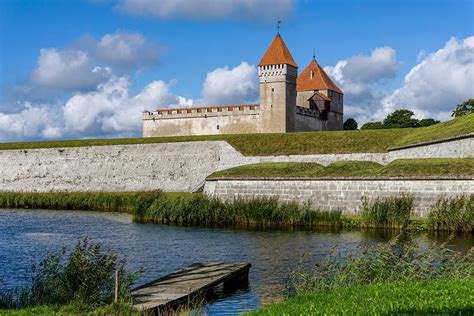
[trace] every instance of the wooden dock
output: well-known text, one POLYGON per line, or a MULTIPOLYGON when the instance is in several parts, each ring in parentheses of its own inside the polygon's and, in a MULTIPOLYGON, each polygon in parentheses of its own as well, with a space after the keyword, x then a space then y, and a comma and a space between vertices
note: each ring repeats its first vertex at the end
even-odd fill
POLYGON ((137 288, 132 291, 132 295, 134 300, 134 307, 141 310, 150 312, 155 315, 159 315, 175 309, 181 305, 192 301, 200 295, 204 295, 217 286, 221 284, 225 286, 239 284, 243 282, 248 282, 248 275, 250 267, 250 263, 197 263, 151 282, 137 288))

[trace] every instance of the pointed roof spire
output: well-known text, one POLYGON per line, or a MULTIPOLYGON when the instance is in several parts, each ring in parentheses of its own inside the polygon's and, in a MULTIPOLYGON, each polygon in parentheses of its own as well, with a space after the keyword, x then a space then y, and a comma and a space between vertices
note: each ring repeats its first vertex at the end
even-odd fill
POLYGON ((327 74, 320 66, 314 58, 303 71, 298 75, 297 80, 297 91, 303 91, 326 90, 331 90, 343 94, 343 91, 338 87, 336 85, 327 74))
POLYGON ((287 47, 282 38, 280 34, 277 34, 264 55, 259 64, 259 66, 265 65, 286 64, 291 65, 295 67, 298 67, 287 47))
POLYGON ((313 60, 315 60, 315 49, 313 49, 313 60))

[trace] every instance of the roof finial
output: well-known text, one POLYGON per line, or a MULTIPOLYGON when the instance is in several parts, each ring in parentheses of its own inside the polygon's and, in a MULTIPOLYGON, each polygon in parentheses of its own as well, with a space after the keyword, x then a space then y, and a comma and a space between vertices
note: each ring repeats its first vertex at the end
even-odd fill
POLYGON ((279 17, 278 16, 277 27, 277 33, 279 36, 280 32, 280 27, 281 21, 279 17))
POLYGON ((315 60, 315 50, 313 47, 313 60, 315 60))

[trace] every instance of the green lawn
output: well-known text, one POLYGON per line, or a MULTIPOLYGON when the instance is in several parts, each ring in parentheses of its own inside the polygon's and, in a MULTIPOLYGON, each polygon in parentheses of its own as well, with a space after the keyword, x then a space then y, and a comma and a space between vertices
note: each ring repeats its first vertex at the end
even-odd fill
POLYGON ((59 316, 74 315, 105 315, 142 315, 144 314, 135 309, 129 304, 120 303, 116 304, 105 305, 96 309, 88 307, 71 305, 59 306, 39 306, 27 308, 13 309, 0 309, 0 315, 11 316, 25 316, 34 315, 51 316, 55 315, 59 316))
POLYGON ((430 177, 437 176, 456 177, 463 176, 470 177, 474 176, 474 158, 431 158, 427 159, 404 159, 396 160, 384 166, 375 162, 365 161, 341 161, 333 163, 325 167, 317 163, 264 163, 245 165, 217 172, 209 176, 208 179, 224 178, 228 177, 235 178, 285 177, 291 178, 292 177, 430 177))
POLYGON ((24 149, 70 147, 133 144, 164 143, 175 142, 219 140, 225 140, 244 155, 251 156, 305 154, 344 153, 365 152, 385 152, 390 148, 465 134, 474 132, 474 113, 466 116, 458 118, 429 127, 400 129, 317 132, 291 133, 259 134, 246 134, 199 136, 171 137, 142 138, 104 139, 72 140, 39 142, 0 143, 0 150, 13 149, 24 149))
POLYGON ((474 280, 437 281, 413 282, 371 285, 360 287, 352 287, 315 293, 291 298, 281 303, 262 308, 249 315, 378 315, 401 314, 407 315, 432 314, 455 315, 474 315, 474 280))

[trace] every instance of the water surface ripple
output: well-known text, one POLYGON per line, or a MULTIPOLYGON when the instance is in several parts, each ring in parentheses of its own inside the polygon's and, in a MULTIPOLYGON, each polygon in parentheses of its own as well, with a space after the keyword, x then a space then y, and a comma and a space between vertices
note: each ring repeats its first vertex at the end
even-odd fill
MULTIPOLYGON (((130 269, 144 268, 145 272, 138 283, 144 283, 193 263, 215 261, 238 262, 251 261, 250 286, 248 290, 240 290, 232 295, 221 298, 206 306, 205 310, 210 314, 215 315, 233 314, 254 309, 261 305, 281 300, 288 294, 288 281, 289 271, 293 269, 301 257, 306 254, 306 259, 315 262, 322 260, 335 245, 340 252, 352 251, 362 244, 389 240, 391 236, 387 234, 355 231, 349 232, 322 231, 314 232, 303 231, 253 230, 222 228, 199 228, 133 223, 128 214, 72 211, 23 210, 0 210, 0 289, 10 288, 24 284, 25 276, 31 265, 41 260, 48 251, 57 251, 64 246, 72 247, 78 239, 87 236, 109 248, 127 260, 130 269)), ((470 236, 453 238, 450 242, 453 247, 465 249, 474 244, 474 238, 470 236)), ((446 236, 437 236, 422 235, 415 237, 424 242, 435 240, 445 241, 446 236)))

